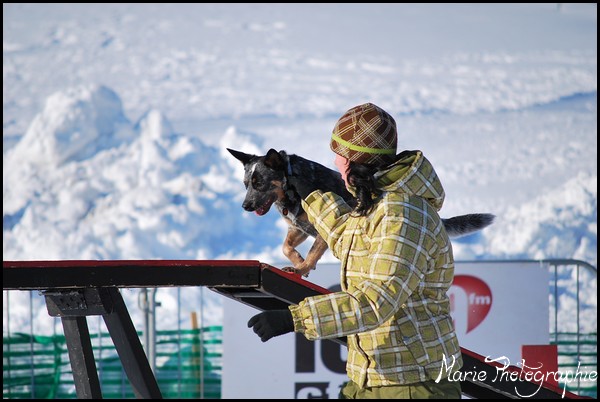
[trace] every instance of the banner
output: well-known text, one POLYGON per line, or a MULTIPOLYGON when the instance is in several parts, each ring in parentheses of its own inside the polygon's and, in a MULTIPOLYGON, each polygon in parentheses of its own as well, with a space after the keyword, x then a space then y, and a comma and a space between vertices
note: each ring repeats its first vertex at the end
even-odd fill
MULTIPOLYGON (((476 262, 456 262, 455 279, 449 293, 456 330, 461 346, 479 354, 498 360, 508 359, 513 366, 521 361, 521 345, 534 344, 549 344, 549 308, 547 267, 539 262, 476 262)), ((224 297, 223 357, 222 398, 262 398, 337 399, 340 388, 347 379, 345 368, 347 354, 346 347, 331 341, 308 341, 303 335, 292 333, 277 337, 263 343, 247 324, 248 320, 260 311, 224 297)), ((339 264, 321 264, 310 274, 309 281, 334 291, 339 290, 339 264)))

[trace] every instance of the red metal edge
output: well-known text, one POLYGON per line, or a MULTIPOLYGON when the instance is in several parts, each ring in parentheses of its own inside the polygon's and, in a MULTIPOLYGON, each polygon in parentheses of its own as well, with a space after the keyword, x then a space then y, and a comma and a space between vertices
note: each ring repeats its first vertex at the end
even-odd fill
POLYGON ((292 281, 300 285, 308 288, 322 294, 327 294, 332 292, 330 290, 303 279, 300 275, 293 273, 284 271, 280 269, 265 263, 261 263, 261 269, 267 270, 272 272, 284 278, 292 281))
POLYGON ((142 266, 180 267, 185 266, 221 266, 225 267, 236 266, 260 267, 262 263, 255 260, 33 260, 31 261, 3 261, 3 268, 34 268, 75 267, 108 267, 131 266, 131 265, 142 266))
MULTIPOLYGON (((511 365, 505 368, 505 366, 495 361, 486 361, 486 357, 470 350, 461 347, 462 353, 494 367, 501 368, 510 372, 518 373, 519 374, 523 372, 523 370, 517 366, 511 365)), ((595 399, 590 397, 578 395, 571 392, 565 390, 559 386, 553 384, 546 381, 543 381, 541 386, 547 389, 560 395, 564 394, 563 398, 574 399, 595 399)))

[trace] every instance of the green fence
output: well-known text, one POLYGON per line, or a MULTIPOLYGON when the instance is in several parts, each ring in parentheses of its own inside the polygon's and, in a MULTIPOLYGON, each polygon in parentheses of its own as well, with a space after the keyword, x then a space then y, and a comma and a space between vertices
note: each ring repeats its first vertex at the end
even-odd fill
MULTIPOLYGON (((156 378, 164 398, 208 398, 217 399, 221 397, 222 347, 222 326, 213 326, 196 329, 175 331, 156 331, 156 378)), ((64 398, 76 399, 76 394, 64 335, 44 336, 17 333, 3 339, 3 398, 41 398, 45 399, 64 398)), ((109 334, 90 334, 102 392, 104 398, 134 398, 135 396, 124 372, 109 334)))
POLYGON ((566 384, 566 389, 577 394, 597 398, 597 333, 579 334, 575 332, 567 332, 563 333, 551 333, 551 344, 558 344, 558 365, 559 371, 567 381, 559 381, 559 384, 562 389, 566 384), (595 378, 590 381, 590 373, 593 378, 593 373, 596 373, 595 378))

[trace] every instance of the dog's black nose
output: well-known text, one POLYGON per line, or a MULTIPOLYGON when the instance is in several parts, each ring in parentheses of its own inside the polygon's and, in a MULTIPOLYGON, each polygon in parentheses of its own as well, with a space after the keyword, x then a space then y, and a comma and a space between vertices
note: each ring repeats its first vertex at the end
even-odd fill
POLYGON ((254 211, 254 209, 250 202, 243 202, 242 207, 245 210, 249 212, 250 212, 254 211))

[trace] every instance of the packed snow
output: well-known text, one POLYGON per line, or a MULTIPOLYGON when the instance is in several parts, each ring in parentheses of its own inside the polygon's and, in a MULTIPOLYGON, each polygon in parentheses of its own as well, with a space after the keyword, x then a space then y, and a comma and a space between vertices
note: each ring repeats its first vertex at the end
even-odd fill
MULTIPOLYGON (((456 260, 576 258, 597 266, 597 4, 304 4, 3 4, 3 260, 116 259, 254 259, 280 266, 286 261, 280 249, 287 227, 275 210, 260 218, 241 209, 244 193, 242 165, 226 151, 226 147, 262 155, 270 148, 298 154, 334 168, 329 141, 334 122, 350 107, 369 101, 383 107, 397 119, 400 149, 422 149, 435 167, 447 191, 442 217, 475 212, 495 213, 497 222, 479 233, 453 241, 456 260)), ((216 294, 184 288, 182 296, 188 309, 202 309, 204 325, 221 324, 221 298, 216 294)), ((10 296, 10 332, 29 329, 29 292, 4 292, 5 307, 10 296)), ((174 289, 159 289, 159 329, 171 329, 189 317, 176 317, 174 289)), ((47 314, 42 298, 34 296, 34 333, 52 333, 55 323, 47 314)), ((596 332, 596 276, 591 276, 582 290, 591 313, 585 329, 596 332)), ((561 282, 565 306, 570 306, 572 281, 561 282)), ((137 290, 123 291, 126 300, 135 307, 137 290)), ((141 314, 132 307, 133 322, 140 326, 141 314)), ((327 252, 322 262, 337 261, 327 252)))

